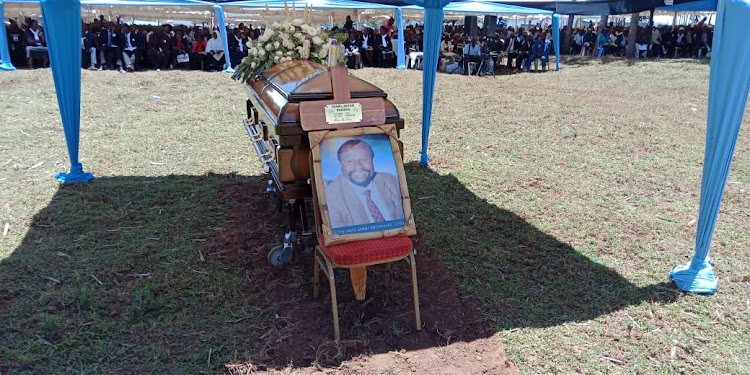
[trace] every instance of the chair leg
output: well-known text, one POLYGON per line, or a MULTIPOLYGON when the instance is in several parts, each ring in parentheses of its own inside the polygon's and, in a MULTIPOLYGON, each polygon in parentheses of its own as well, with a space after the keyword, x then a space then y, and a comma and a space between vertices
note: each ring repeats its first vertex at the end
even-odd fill
POLYGON ((391 277, 391 263, 387 263, 385 266, 384 286, 387 287, 391 286, 390 285, 391 277))
POLYGON ((317 299, 319 295, 319 285, 320 265, 317 256, 317 254, 315 254, 314 259, 314 281, 313 279, 314 284, 313 297, 315 299, 317 299))
POLYGON ((332 271, 329 277, 329 281, 331 296, 332 313, 333 317, 334 330, 335 342, 338 343, 340 342, 340 337, 339 322, 337 302, 336 294, 335 281, 332 271))
POLYGON ((414 302, 415 316, 417 331, 421 331, 422 327, 421 319, 421 315, 419 305, 419 299, 417 279, 416 264, 413 251, 412 253, 410 253, 408 262, 411 268, 413 289, 413 296, 414 302))

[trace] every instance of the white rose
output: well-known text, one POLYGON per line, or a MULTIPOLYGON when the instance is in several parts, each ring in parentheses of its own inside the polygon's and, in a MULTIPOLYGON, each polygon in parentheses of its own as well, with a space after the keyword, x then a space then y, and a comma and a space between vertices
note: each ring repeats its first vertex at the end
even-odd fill
POLYGON ((301 41, 305 38, 303 34, 299 32, 295 33, 293 35, 294 38, 301 41))
POLYGON ((328 54, 328 50, 327 46, 323 46, 325 47, 320 49, 319 54, 318 54, 320 58, 326 58, 326 57, 328 54))
POLYGON ((267 35, 265 33, 261 35, 258 39, 259 42, 266 42, 268 39, 267 35))
POLYGON ((298 26, 298 27, 302 25, 303 24, 303 20, 298 18, 292 21, 292 23, 294 26, 298 26))
POLYGON ((278 56, 274 56, 274 59, 273 59, 275 63, 278 63, 280 61, 280 57, 278 56))
POLYGON ((277 51, 274 53, 278 56, 283 56, 283 52, 281 51, 277 51))
POLYGON ((264 49, 260 49, 258 52, 258 55, 262 57, 266 55, 266 51, 264 49))
POLYGON ((266 37, 266 39, 269 39, 275 34, 273 30, 271 29, 266 29, 266 30, 263 35, 267 36, 266 37))
POLYGON ((317 29, 313 28, 315 27, 310 27, 308 33, 312 38, 318 34, 317 29))
POLYGON ((253 69, 257 66, 256 62, 253 61, 253 63, 252 61, 250 66, 252 70, 253 69))
POLYGON ((278 49, 280 45, 280 43, 281 42, 278 41, 274 42, 273 47, 273 48, 278 49))
POLYGON ((273 22, 271 26, 271 28, 272 28, 276 29, 280 27, 280 24, 277 22, 273 22))
POLYGON ((323 39, 317 36, 316 36, 312 38, 312 43, 316 45, 322 45, 324 43, 323 39))

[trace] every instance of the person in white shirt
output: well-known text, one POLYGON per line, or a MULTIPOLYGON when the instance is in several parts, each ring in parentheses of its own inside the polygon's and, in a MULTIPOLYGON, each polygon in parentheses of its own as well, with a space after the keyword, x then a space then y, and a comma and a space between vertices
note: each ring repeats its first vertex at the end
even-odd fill
POLYGON ((44 66, 48 65, 48 50, 46 46, 46 41, 43 30, 39 28, 37 20, 30 20, 29 29, 25 32, 26 48, 26 56, 30 68, 34 69, 34 58, 31 53, 44 55, 44 66))
MULTIPOLYGON (((464 57, 463 59, 464 73, 467 74, 469 73, 469 62, 479 64, 481 61, 481 46, 477 42, 477 37, 471 37, 471 43, 467 44, 466 45, 463 50, 464 57)), ((478 74, 478 66, 474 69, 477 70, 470 73, 478 74)))
POLYGON ((222 68, 224 64, 222 59, 224 58, 223 43, 218 31, 214 30, 212 36, 212 38, 207 41, 206 50, 207 55, 206 60, 206 64, 209 69, 213 69, 217 66, 222 68))

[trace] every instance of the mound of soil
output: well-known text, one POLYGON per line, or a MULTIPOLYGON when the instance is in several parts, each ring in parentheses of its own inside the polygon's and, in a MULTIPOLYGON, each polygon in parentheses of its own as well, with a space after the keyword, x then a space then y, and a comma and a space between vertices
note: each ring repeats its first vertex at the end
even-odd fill
POLYGON ((275 311, 280 323, 260 336, 252 350, 255 355, 248 362, 231 364, 226 367, 231 373, 253 373, 258 371, 286 369, 299 373, 316 373, 333 367, 338 373, 353 374, 406 373, 429 374, 516 374, 516 368, 508 359, 500 340, 480 313, 460 299, 450 274, 435 254, 423 245, 423 232, 413 238, 417 252, 417 265, 423 329, 417 332, 415 325, 409 267, 404 261, 393 265, 391 286, 387 288, 383 286, 384 266, 368 266, 367 298, 362 302, 355 300, 346 269, 336 270, 336 283, 342 342, 338 346, 334 341, 329 287, 322 272, 320 298, 314 301, 312 294, 314 236, 303 237, 290 264, 283 267, 271 267, 267 261, 267 251, 281 243, 288 224, 288 209, 277 212, 275 198, 265 196, 266 178, 253 182, 233 183, 223 188, 222 197, 237 202, 228 213, 229 227, 207 245, 209 253, 225 262, 245 265, 246 289, 261 296, 259 303, 263 311, 275 311))

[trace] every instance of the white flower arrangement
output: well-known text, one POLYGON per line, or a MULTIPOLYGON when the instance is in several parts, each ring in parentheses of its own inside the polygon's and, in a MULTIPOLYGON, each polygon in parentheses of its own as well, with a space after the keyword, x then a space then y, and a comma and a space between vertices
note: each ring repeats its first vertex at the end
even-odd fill
MULTIPOLYGON (((331 41, 322 30, 312 24, 311 10, 305 10, 304 19, 291 17, 288 7, 286 11, 287 19, 283 22, 272 22, 256 40, 252 40, 247 43, 248 56, 244 58, 236 68, 233 78, 242 81, 255 80, 257 76, 275 64, 302 58, 305 51, 305 41, 308 40, 309 50, 308 60, 326 65, 331 41)), ((343 64, 343 53, 339 53, 337 64, 343 64)), ((339 45, 334 48, 343 48, 339 45)))

